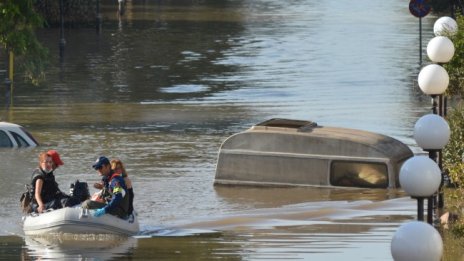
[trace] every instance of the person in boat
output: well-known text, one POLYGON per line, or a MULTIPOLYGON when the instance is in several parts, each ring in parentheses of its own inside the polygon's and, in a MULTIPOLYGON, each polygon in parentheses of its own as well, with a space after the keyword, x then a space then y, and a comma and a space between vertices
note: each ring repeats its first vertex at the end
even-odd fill
POLYGON ((116 173, 111 168, 110 160, 104 156, 100 156, 92 166, 99 174, 102 178, 103 188, 103 197, 111 196, 107 203, 93 200, 87 200, 82 203, 82 208, 93 209, 98 209, 94 212, 94 216, 98 217, 108 213, 122 218, 128 218, 129 202, 129 196, 127 192, 127 188, 121 173, 116 173))
POLYGON ((133 211, 133 204, 134 194, 132 184, 132 182, 128 176, 125 168, 124 165, 121 160, 117 159, 113 159, 110 161, 112 170, 116 173, 117 173, 121 174, 123 178, 126 185, 129 198, 129 205, 128 214, 131 215, 133 211))
MULTIPOLYGON (((79 180, 78 179, 75 183, 71 184, 71 191, 69 195, 66 195, 64 192, 61 201, 63 207, 69 207, 77 205, 84 201, 88 192, 87 184, 84 182, 79 182, 79 180), (74 186, 79 186, 79 188, 78 188, 74 186)), ((53 163, 53 171, 54 171, 60 166, 64 165, 64 164, 60 157, 59 153, 55 150, 50 150, 46 153, 52 157, 53 163)))
MULTIPOLYGON (((48 209, 58 209, 63 207, 62 201, 66 200, 69 196, 62 192, 59 188, 58 184, 55 180, 55 177, 53 172, 55 164, 53 158, 54 153, 50 154, 46 152, 39 153, 39 166, 33 171, 31 185, 33 189, 33 194, 32 209, 36 212, 41 213, 48 209)), ((61 164, 56 164, 55 168, 60 165, 61 164)))
POLYGON ((64 165, 63 161, 61 159, 59 153, 55 150, 50 150, 46 153, 52 158, 53 163, 53 167, 52 165, 53 170, 55 170, 60 166, 64 165))

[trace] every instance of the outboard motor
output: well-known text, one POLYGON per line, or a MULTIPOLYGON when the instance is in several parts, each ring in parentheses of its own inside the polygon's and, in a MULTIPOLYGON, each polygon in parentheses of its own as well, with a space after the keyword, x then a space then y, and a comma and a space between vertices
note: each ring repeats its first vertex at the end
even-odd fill
POLYGON ((70 185, 70 192, 69 197, 65 198, 62 202, 63 207, 71 207, 77 205, 90 198, 90 192, 89 194, 88 184, 85 182, 81 182, 77 179, 75 182, 70 185))
POLYGON ((88 186, 87 182, 81 182, 78 180, 75 181, 75 182, 70 185, 70 196, 80 203, 90 198, 90 195, 88 186))

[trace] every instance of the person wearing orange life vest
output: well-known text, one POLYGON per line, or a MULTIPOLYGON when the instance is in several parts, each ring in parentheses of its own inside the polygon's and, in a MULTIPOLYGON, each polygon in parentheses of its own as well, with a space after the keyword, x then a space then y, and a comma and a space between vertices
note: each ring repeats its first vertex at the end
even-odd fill
POLYGON ((112 170, 116 173, 120 173, 122 176, 124 180, 129 196, 129 208, 128 212, 130 216, 132 214, 134 209, 133 206, 134 193, 133 189, 132 182, 128 176, 128 175, 124 166, 124 165, 121 160, 117 159, 113 159, 110 161, 112 170))
POLYGON ((91 200, 87 200, 83 202, 82 207, 89 209, 98 209, 94 212, 94 216, 98 217, 107 214, 111 214, 117 216, 121 218, 128 218, 129 202, 129 198, 126 185, 122 176, 120 173, 116 173, 111 169, 111 165, 109 159, 104 156, 100 156, 92 166, 99 174, 102 177, 103 189, 107 195, 111 196, 110 200, 106 203, 91 200))

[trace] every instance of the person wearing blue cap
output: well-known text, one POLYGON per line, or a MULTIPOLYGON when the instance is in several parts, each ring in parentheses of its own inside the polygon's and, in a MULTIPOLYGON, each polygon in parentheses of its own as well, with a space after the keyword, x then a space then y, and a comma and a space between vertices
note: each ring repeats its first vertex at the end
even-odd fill
POLYGON ((103 189, 103 193, 104 198, 109 198, 107 202, 103 202, 90 200, 86 200, 82 205, 83 208, 92 209, 96 209, 94 216, 98 217, 108 213, 122 218, 128 218, 129 202, 129 198, 126 185, 124 179, 120 173, 115 173, 111 168, 110 160, 104 156, 100 156, 92 166, 99 174, 102 178, 103 189))

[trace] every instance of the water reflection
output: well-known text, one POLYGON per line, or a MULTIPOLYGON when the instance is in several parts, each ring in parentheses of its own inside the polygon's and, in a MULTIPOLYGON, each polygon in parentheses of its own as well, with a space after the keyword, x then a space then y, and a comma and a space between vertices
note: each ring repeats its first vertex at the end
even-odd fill
POLYGON ((155 260, 211 260, 215 259, 238 260, 243 260, 242 255, 242 246, 240 242, 234 242, 232 235, 222 234, 203 234, 189 237, 156 237, 139 240, 137 249, 134 252, 133 257, 143 259, 149 258, 155 260))
POLYGON ((109 260, 113 258, 117 258, 129 256, 133 249, 137 247, 137 240, 133 238, 118 237, 113 235, 89 235, 83 236, 67 234, 59 235, 43 237, 26 237, 25 242, 27 250, 25 255, 25 259, 44 260, 109 260))
POLYGON ((295 204, 307 202, 330 201, 341 201, 366 200, 379 201, 397 198, 406 195, 402 190, 390 189, 347 189, 325 188, 319 188, 315 187, 309 188, 265 188, 243 187, 215 186, 214 189, 216 193, 221 199, 226 201, 232 205, 247 206, 252 209, 257 208, 281 207, 290 204, 295 204))
MULTIPOLYGON (((231 235, 224 235, 217 233, 192 233, 188 235, 175 233, 163 235, 141 236, 136 238, 132 237, 128 238, 109 235, 78 235, 66 234, 43 237, 26 237, 24 240, 24 249, 21 260, 110 260, 114 259, 169 260, 199 260, 221 258, 227 258, 227 260, 241 260, 241 248, 239 242, 232 242, 231 235)), ((23 243, 18 237, 18 244, 23 243)))

